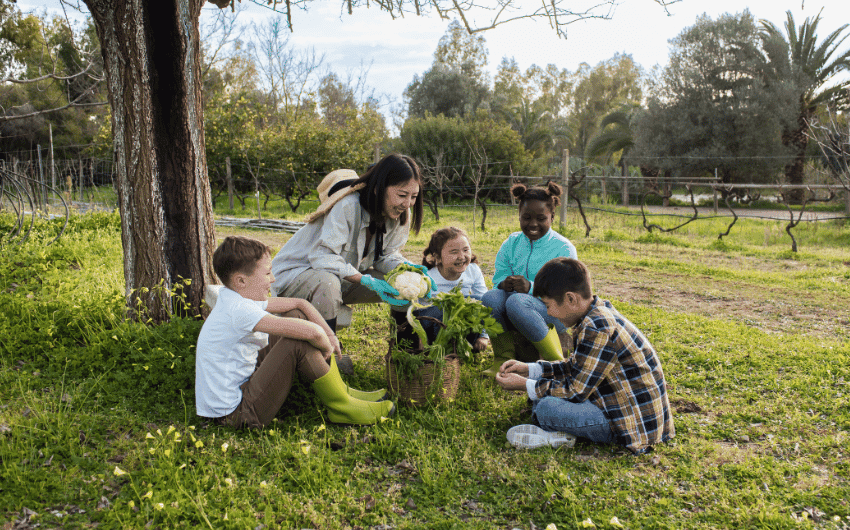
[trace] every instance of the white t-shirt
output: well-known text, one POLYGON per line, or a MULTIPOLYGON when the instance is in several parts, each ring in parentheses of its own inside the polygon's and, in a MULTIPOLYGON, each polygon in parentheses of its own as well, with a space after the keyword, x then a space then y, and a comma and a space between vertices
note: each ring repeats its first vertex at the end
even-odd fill
POLYGON ((428 272, 435 283, 439 292, 448 292, 457 285, 462 282, 461 292, 466 296, 470 296, 479 299, 488 291, 481 268, 476 263, 471 263, 457 280, 446 280, 440 273, 438 267, 432 267, 428 272))
POLYGON ((268 334, 252 331, 257 323, 269 313, 265 311, 268 301, 259 302, 247 299, 227 287, 222 287, 214 308, 204 323, 199 335, 196 352, 196 411, 199 416, 213 418, 225 416, 234 411, 242 400, 241 385, 252 375, 256 367, 259 350, 268 344, 268 334))

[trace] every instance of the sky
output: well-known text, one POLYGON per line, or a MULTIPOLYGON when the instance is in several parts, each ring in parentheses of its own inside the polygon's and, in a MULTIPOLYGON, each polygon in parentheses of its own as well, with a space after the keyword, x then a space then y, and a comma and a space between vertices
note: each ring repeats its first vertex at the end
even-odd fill
MULTIPOLYGON (((576 22, 568 27, 566 39, 558 38, 546 20, 513 22, 483 33, 489 53, 489 67, 492 77, 503 57, 514 58, 522 72, 534 63, 541 67, 551 64, 574 72, 582 62, 593 66, 619 53, 629 54, 646 70, 666 64, 669 50, 668 41, 693 24, 698 16, 704 13, 715 19, 725 12, 736 13, 746 8, 758 19, 766 19, 783 29, 787 9, 792 12, 798 25, 807 17, 822 16, 817 34, 822 38, 842 25, 850 23, 850 0, 753 0, 743 2, 739 0, 683 0, 664 8, 652 0, 618 0, 608 20, 594 19, 576 22)), ((346 73, 358 71, 362 63, 369 66, 367 84, 401 104, 403 91, 416 74, 421 75, 432 65, 434 50, 450 22, 434 16, 409 16, 395 20, 375 7, 355 9, 354 15, 348 15, 341 0, 312 0, 308 11, 295 10, 292 17, 293 31, 290 42, 300 49, 312 49, 325 57, 325 66, 345 79, 346 73)), ((18 0, 17 4, 22 11, 47 9, 58 13, 59 0, 18 0)), ((248 9, 240 17, 250 21, 262 22, 274 14, 268 9, 243 0, 248 9)), ((208 2, 203 9, 202 19, 219 9, 208 2)), ((849 37, 840 50, 850 48, 849 37)), ((252 32, 247 30, 243 38, 249 39, 252 32)), ((531 4, 534 0, 518 0, 531 4)))

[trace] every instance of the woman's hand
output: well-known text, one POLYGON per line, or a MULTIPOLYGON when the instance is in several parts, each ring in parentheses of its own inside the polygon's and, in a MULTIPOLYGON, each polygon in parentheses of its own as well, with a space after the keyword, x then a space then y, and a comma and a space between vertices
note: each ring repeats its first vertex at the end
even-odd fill
POLYGON ((406 300, 400 300, 393 297, 400 295, 399 292, 385 281, 373 277, 369 275, 363 275, 360 279, 360 284, 375 292, 382 300, 394 306, 402 307, 406 307, 410 302, 406 300))

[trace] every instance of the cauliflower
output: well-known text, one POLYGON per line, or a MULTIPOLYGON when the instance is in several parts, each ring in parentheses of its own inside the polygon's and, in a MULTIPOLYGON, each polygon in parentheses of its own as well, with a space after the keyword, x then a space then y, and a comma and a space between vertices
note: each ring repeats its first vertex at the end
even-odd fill
POLYGON ((401 263, 386 275, 385 281, 400 292, 396 298, 402 300, 415 301, 427 295, 431 288, 430 280, 416 267, 407 263, 401 263))
POLYGON ((390 284, 399 291, 399 298, 414 301, 427 295, 430 290, 430 283, 425 276, 417 271, 404 271, 394 277, 390 284))

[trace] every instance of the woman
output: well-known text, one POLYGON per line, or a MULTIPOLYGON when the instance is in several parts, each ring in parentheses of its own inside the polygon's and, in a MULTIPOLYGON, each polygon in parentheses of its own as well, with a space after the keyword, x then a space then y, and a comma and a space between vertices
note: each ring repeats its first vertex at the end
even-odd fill
MULTIPOLYGON (((352 170, 337 170, 325 177, 318 189, 321 203, 318 209, 305 219, 308 223, 287 242, 274 258, 271 269, 277 279, 271 288, 281 297, 302 298, 311 302, 332 329, 349 324, 351 315, 349 304, 387 302, 402 309, 408 304, 392 297, 399 293, 383 280, 383 276, 405 260, 399 252, 406 244, 411 227, 418 234, 422 222, 423 200, 420 193, 422 182, 418 165, 408 156, 392 154, 385 157, 359 177, 352 170)), ((404 312, 394 310, 398 322, 404 318, 404 312)))

